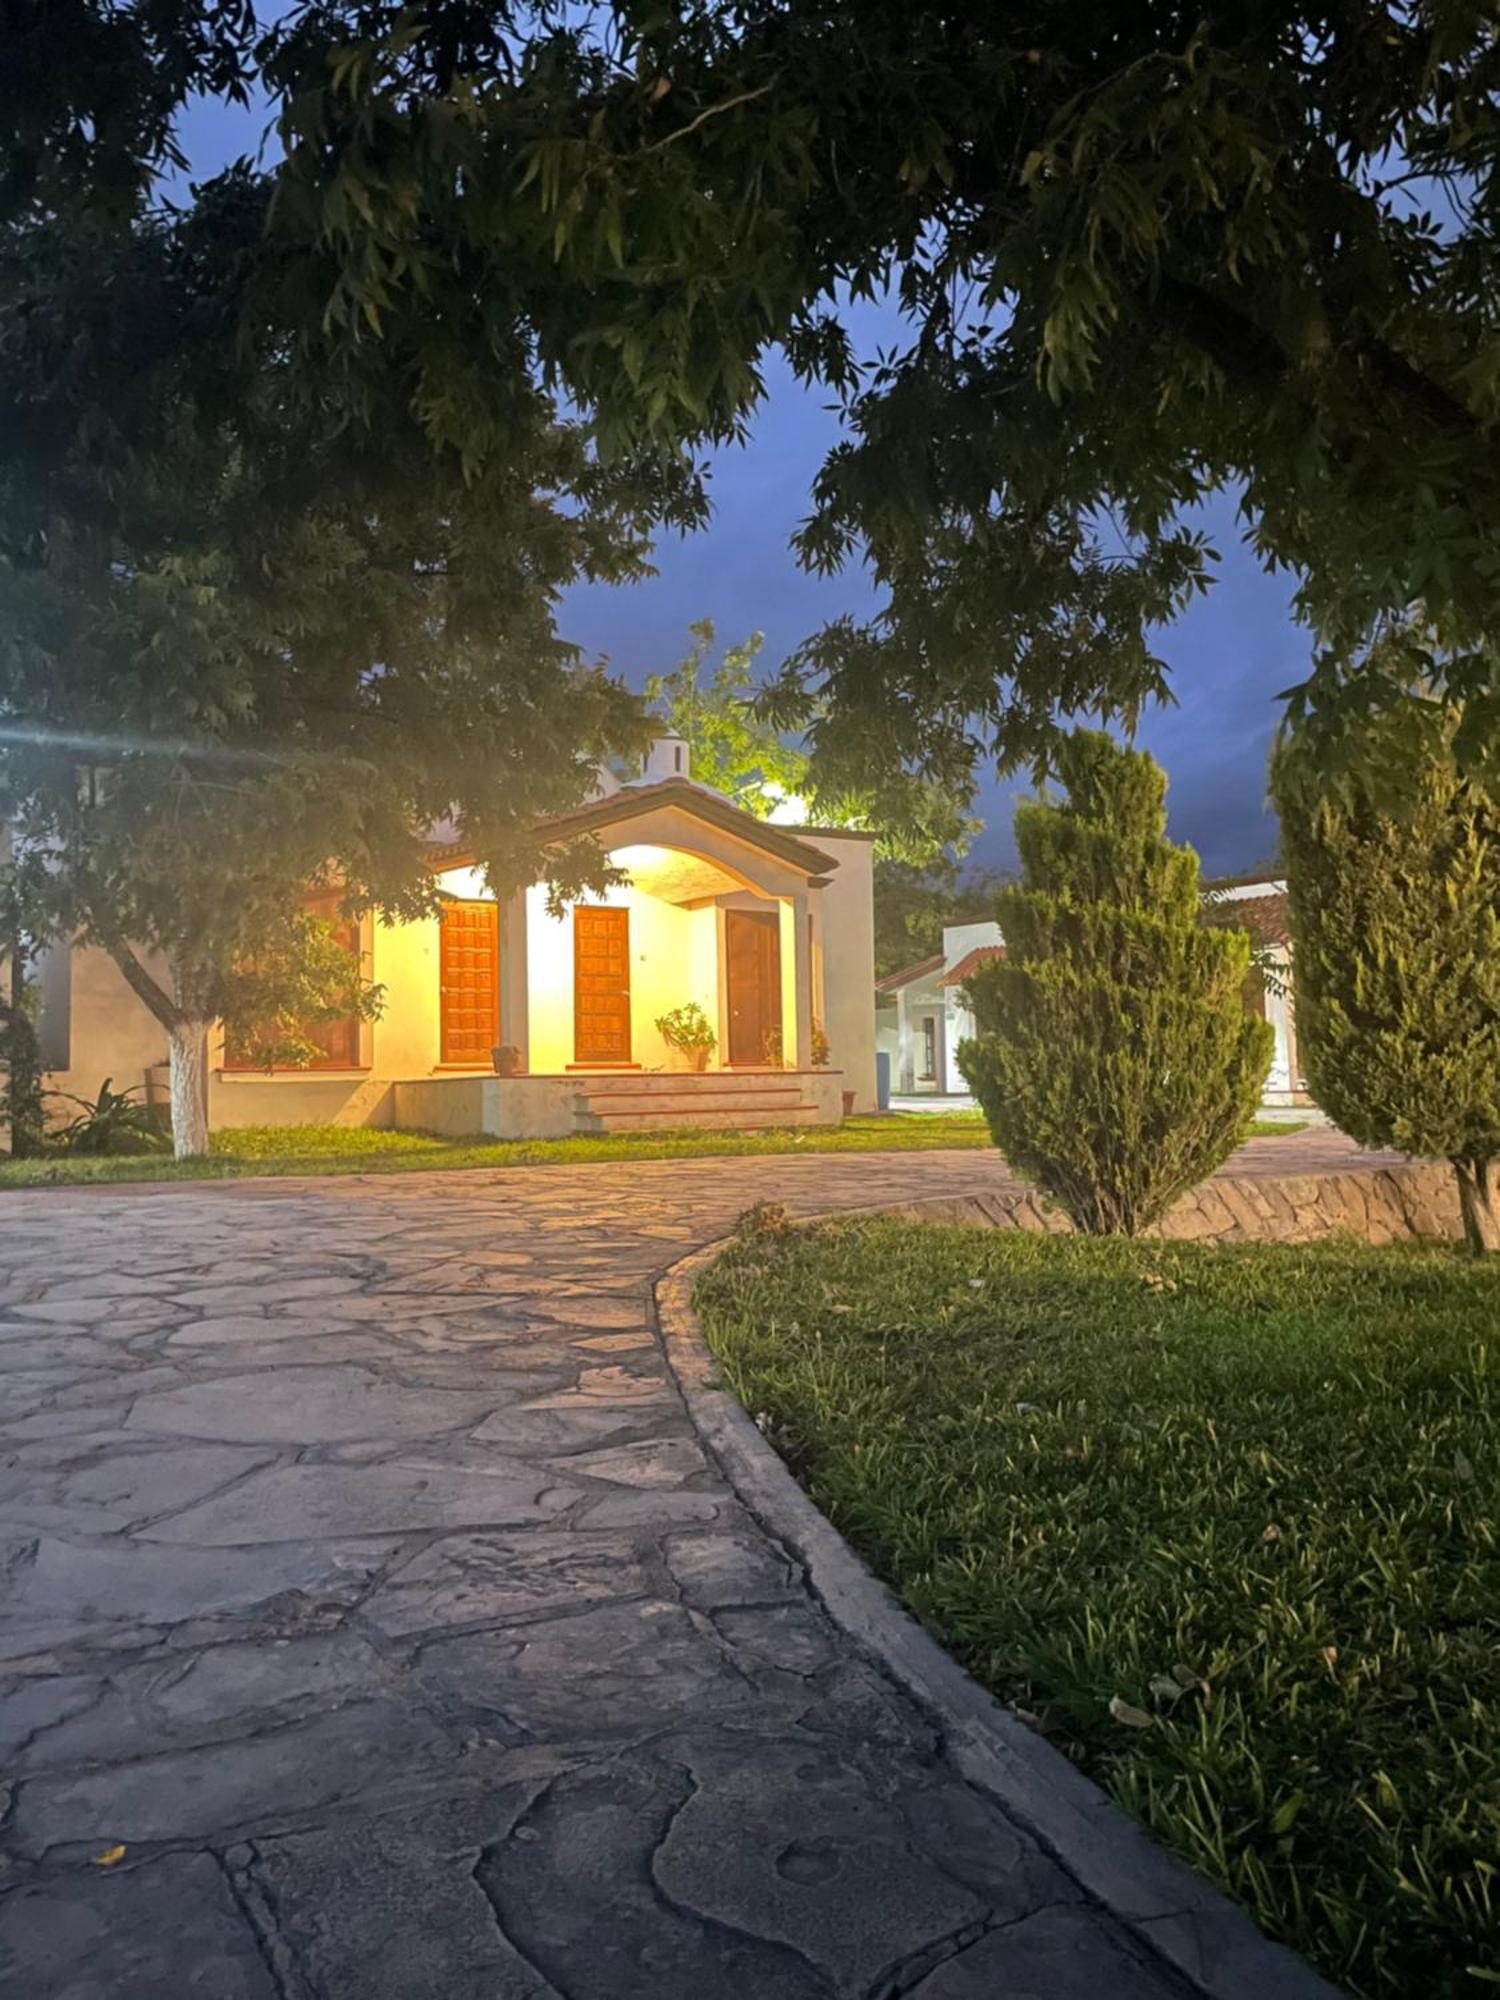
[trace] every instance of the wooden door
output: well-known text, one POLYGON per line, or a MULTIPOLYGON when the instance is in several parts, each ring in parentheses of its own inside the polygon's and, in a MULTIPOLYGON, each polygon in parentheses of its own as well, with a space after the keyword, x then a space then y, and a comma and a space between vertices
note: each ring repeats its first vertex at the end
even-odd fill
POLYGON ((492 1047, 499 1041, 499 1005, 498 906, 494 901, 443 900, 440 927, 440 1064, 490 1067, 492 1047))
POLYGON ((728 1019, 728 1059, 731 1065, 754 1065, 781 1061, 781 969, 779 913, 772 911, 731 910, 725 913, 725 966, 728 1019))
POLYGON ((575 984, 575 1062, 579 1065, 629 1065, 631 1057, 629 914, 627 909, 576 906, 574 916, 575 984))

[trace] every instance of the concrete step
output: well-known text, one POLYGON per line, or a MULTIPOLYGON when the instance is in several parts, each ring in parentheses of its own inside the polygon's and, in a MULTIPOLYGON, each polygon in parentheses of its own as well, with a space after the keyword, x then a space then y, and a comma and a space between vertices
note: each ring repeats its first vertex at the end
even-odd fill
POLYGON ((721 1093, 752 1093, 770 1088, 802 1090, 807 1074, 827 1075, 828 1071, 811 1073, 774 1069, 734 1071, 673 1071, 573 1074, 576 1089, 591 1096, 651 1096, 662 1092, 695 1093, 706 1091, 721 1093))
POLYGON ((732 1093, 712 1091, 696 1092, 664 1091, 658 1094, 627 1095, 580 1093, 575 1097, 575 1110, 626 1119, 669 1113, 689 1117, 698 1113, 738 1110, 788 1110, 809 1102, 797 1088, 732 1093))
POLYGON ((581 1133, 636 1132, 651 1130, 707 1130, 744 1131, 805 1126, 818 1121, 818 1107, 814 1103, 799 1101, 785 1108, 720 1108, 713 1110, 674 1111, 653 1108, 647 1112, 593 1111, 580 1108, 574 1114, 574 1130, 581 1133))

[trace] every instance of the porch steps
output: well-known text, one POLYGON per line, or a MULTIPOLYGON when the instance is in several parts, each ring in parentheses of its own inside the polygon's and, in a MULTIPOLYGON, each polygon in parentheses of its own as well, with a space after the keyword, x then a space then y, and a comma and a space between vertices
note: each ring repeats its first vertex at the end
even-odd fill
POLYGON ((795 1075, 783 1072, 715 1073, 666 1073, 593 1078, 579 1084, 574 1096, 574 1131, 599 1133, 682 1128, 725 1130, 754 1130, 814 1123, 819 1118, 819 1107, 795 1075))
POLYGON ((683 1130, 711 1130, 740 1132, 808 1126, 818 1123, 816 1107, 800 1105, 795 1112, 772 1110, 662 1113, 644 1114, 629 1119, 614 1115, 575 1118, 575 1132, 594 1134, 683 1130))

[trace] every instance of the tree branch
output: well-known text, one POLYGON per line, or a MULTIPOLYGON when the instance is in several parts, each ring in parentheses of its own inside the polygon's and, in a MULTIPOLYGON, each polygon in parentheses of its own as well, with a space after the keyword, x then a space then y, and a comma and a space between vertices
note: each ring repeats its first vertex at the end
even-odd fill
MULTIPOLYGON (((1164 273, 1157 282, 1157 297, 1170 302, 1188 336, 1215 356, 1263 376, 1284 377, 1292 371, 1294 360, 1278 337, 1243 310, 1193 282, 1164 273)), ((1349 350, 1369 363, 1388 388, 1412 404, 1441 428, 1460 432, 1468 440, 1479 440, 1485 428, 1458 397, 1384 342, 1367 335, 1341 336, 1335 329, 1334 340, 1346 339, 1349 350)))
POLYGON ((686 125, 641 149, 639 157, 658 151, 690 135, 711 119, 767 94, 776 86, 774 80, 752 90, 748 90, 712 106, 707 107, 686 125))
POLYGON ((171 1032, 187 1018, 140 963, 130 945, 122 941, 108 941, 105 948, 132 990, 162 1027, 171 1032))

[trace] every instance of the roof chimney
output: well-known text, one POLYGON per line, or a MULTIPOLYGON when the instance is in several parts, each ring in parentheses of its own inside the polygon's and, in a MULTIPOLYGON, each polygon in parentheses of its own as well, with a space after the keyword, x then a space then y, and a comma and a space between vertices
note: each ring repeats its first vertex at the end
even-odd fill
POLYGON ((690 775, 690 751, 687 742, 678 734, 666 734, 652 740, 643 761, 642 778, 649 782, 659 782, 674 778, 687 779, 690 775))

